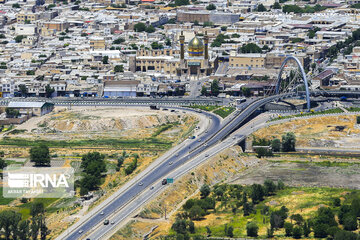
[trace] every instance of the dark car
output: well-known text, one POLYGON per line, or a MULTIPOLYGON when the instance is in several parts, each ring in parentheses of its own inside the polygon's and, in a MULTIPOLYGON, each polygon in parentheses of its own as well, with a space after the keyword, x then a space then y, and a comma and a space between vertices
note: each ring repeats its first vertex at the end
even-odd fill
POLYGON ((109 224, 109 220, 105 219, 107 220, 104 220, 104 225, 108 225, 109 224))
POLYGON ((163 179, 162 181, 162 185, 166 185, 167 183, 167 179, 163 179))

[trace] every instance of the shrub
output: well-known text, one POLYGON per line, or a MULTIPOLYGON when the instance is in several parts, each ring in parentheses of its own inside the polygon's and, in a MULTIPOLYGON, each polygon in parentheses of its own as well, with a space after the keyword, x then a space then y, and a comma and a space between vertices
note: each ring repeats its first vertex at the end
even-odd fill
POLYGON ((247 236, 252 237, 256 237, 258 236, 258 232, 259 228, 255 222, 248 222, 246 226, 247 234, 247 236))

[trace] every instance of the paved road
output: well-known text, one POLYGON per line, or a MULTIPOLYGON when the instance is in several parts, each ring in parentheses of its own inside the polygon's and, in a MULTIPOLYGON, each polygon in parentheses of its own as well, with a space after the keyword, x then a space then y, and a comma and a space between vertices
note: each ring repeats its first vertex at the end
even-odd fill
POLYGON ((46 102, 44 101, 53 103, 58 106, 118 106, 133 104, 134 105, 157 105, 178 106, 201 105, 219 105, 226 104, 230 101, 227 99, 216 98, 198 97, 177 97, 151 98, 147 97, 125 98, 82 98, 81 97, 73 98, 60 97, 54 98, 32 98, 5 98, 0 100, 0 105, 6 106, 11 101, 40 102, 38 101, 46 102))
MULTIPOLYGON (((128 202, 145 189, 155 182, 160 179, 168 173, 176 168, 180 165, 185 161, 189 159, 188 153, 191 149, 201 145, 204 140, 207 139, 221 128, 221 120, 217 117, 212 114, 206 112, 202 112, 204 115, 212 120, 210 126, 206 132, 193 140, 189 141, 188 142, 185 147, 182 148, 178 151, 172 156, 151 171, 151 174, 148 174, 139 180, 139 182, 133 185, 114 201, 112 202, 103 209, 103 214, 99 213, 95 215, 79 228, 70 235, 65 238, 67 239, 77 239, 85 233, 89 231, 100 222, 101 222, 114 212, 114 211, 128 202), (83 230, 83 234, 79 234, 79 230, 83 230), (140 186, 138 183, 140 182, 144 183, 140 186)), ((190 156, 196 156, 194 155, 199 152, 195 152, 190 156)))
POLYGON ((138 183, 133 185, 124 192, 108 205, 104 207, 102 211, 92 216, 90 219, 70 233, 65 239, 72 240, 78 239, 88 232, 98 224, 102 222, 110 216, 114 212, 126 204, 143 191, 147 189, 165 176, 191 159, 197 156, 209 148, 216 145, 220 141, 224 139, 260 107, 267 103, 284 96, 285 95, 278 95, 260 99, 259 99, 251 104, 229 122, 221 124, 219 119, 208 113, 203 113, 212 119, 212 124, 206 133, 202 136, 193 140, 182 148, 174 155, 170 157, 157 167, 151 171, 151 173, 138 180, 138 183))
MULTIPOLYGON (((243 140, 248 135, 255 130, 253 127, 263 123, 270 119, 271 114, 262 114, 243 126, 232 134, 229 137, 203 152, 187 162, 166 176, 169 177, 174 178, 174 182, 184 174, 190 171, 211 157, 243 140)), ((129 203, 127 205, 113 213, 109 218, 110 221, 116 223, 113 225, 106 225, 100 224, 85 238, 94 239, 107 239, 111 237, 116 231, 120 227, 127 221, 127 217, 133 215, 149 200, 154 197, 162 191, 167 186, 162 186, 160 180, 152 185, 155 188, 151 189, 146 189, 129 203), (115 225, 120 222, 119 226, 115 225)))

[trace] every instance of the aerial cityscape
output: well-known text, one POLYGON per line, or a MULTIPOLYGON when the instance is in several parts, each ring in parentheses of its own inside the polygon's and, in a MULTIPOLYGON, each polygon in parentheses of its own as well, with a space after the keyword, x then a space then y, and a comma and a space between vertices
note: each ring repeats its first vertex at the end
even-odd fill
POLYGON ((110 240, 303 239, 360 240, 360 0, 96 0, 0 0, 0 235, 1 240, 110 240))

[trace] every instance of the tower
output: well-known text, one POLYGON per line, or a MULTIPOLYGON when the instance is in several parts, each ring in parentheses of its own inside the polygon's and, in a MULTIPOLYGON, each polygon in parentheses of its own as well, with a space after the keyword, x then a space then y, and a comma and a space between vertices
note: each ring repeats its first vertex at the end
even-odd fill
POLYGON ((181 31, 180 40, 180 57, 181 65, 183 65, 184 61, 184 48, 185 36, 183 35, 183 31, 181 31))
POLYGON ((205 31, 204 40, 204 47, 205 45, 204 52, 204 59, 207 60, 208 60, 208 43, 209 39, 207 33, 207 31, 205 31))

